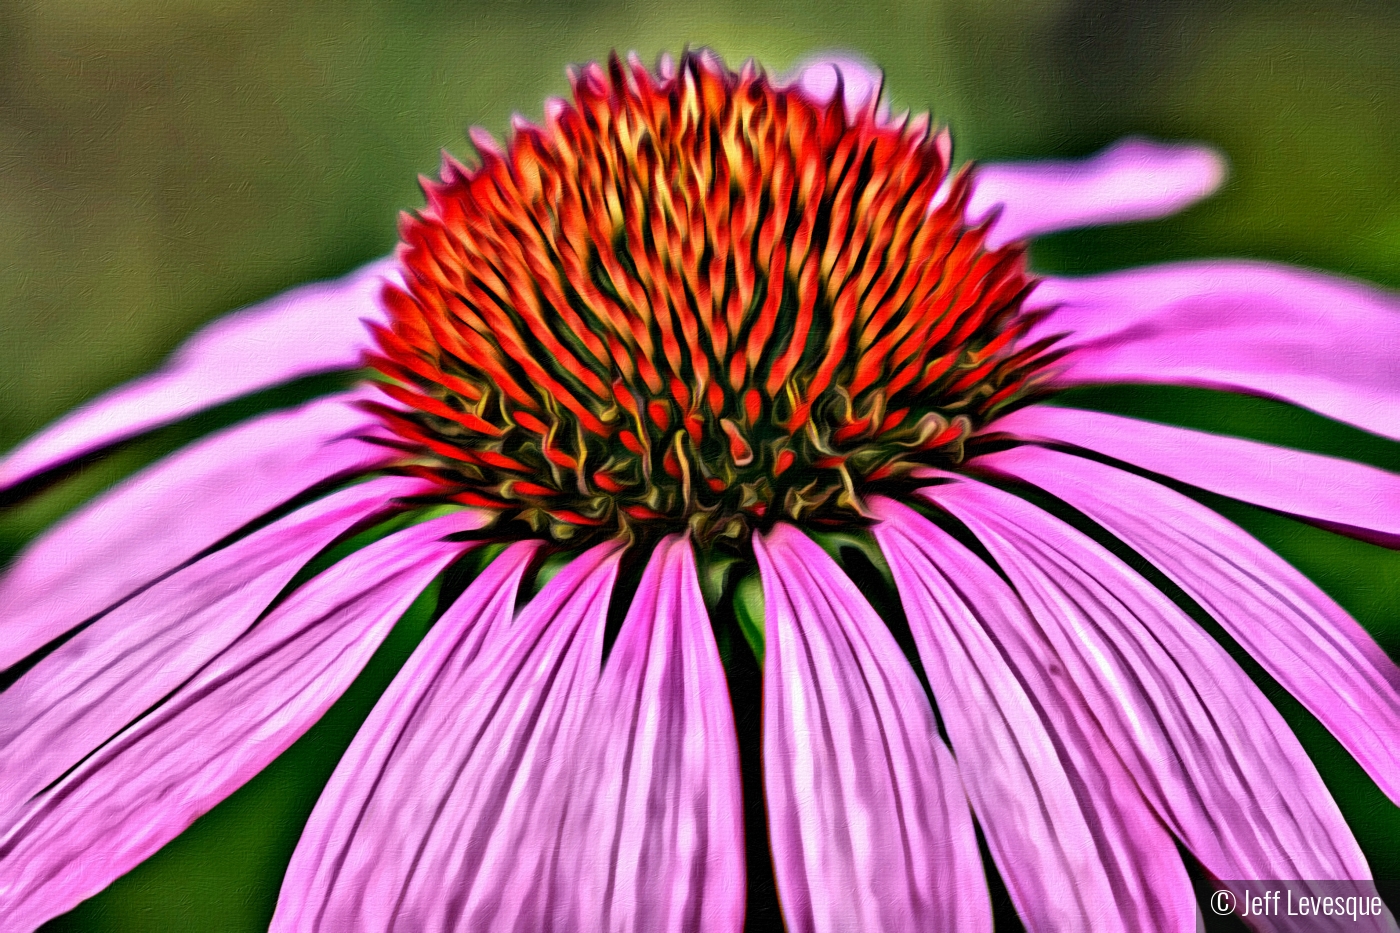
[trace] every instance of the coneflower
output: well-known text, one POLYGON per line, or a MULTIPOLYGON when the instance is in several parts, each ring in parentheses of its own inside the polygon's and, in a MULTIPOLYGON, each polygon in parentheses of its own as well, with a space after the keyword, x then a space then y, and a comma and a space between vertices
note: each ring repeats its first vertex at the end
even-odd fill
MULTIPOLYGON (((1213 191, 1224 171, 1210 150, 1129 140, 1088 161, 953 171, 949 135, 882 107, 878 78, 856 61, 818 62, 787 83, 692 52, 653 70, 615 58, 572 74, 573 100, 549 102, 542 126, 518 122, 504 147, 477 135, 478 164, 446 163, 392 260, 239 314, 197 336, 161 371, 92 402, 9 454, 0 481, 19 496, 77 458, 214 404, 309 373, 363 369, 361 386, 213 434, 127 480, 39 537, 0 580, 0 668, 30 665, 0 697, 0 931, 28 931, 101 889, 175 836, 292 744, 346 689, 411 602, 447 573, 437 620, 357 735, 316 806, 285 876, 274 931, 738 931, 745 923, 748 835, 765 832, 784 923, 793 932, 989 930, 992 913, 977 831, 1030 931, 1195 931, 1198 916, 1182 848, 1215 880, 1295 879, 1369 896, 1368 865, 1310 760, 1258 687, 1179 603, 1194 602, 1329 729, 1391 798, 1400 802, 1400 670, 1321 590, 1242 530, 1172 487, 1192 485, 1390 546, 1400 540, 1400 477, 1356 462, 1045 403, 1070 386, 1118 382, 1183 383, 1277 398, 1400 440, 1400 299, 1367 286, 1260 263, 1193 262, 1077 279, 1038 279, 1025 266, 1025 239, 1058 228, 1161 216, 1213 191), (761 800, 744 790, 730 684, 744 666, 762 673, 761 800), (330 547, 376 527, 379 537, 314 574, 302 570, 330 547), (1120 556, 1128 549, 1180 590, 1166 595, 1120 556)), ((1388 913, 1343 928, 1393 929, 1388 913)))

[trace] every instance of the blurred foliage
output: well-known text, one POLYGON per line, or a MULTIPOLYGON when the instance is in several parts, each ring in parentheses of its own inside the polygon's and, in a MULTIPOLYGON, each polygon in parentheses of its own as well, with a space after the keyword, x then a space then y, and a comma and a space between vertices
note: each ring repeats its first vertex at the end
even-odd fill
MULTIPOLYGON (((89 396, 153 367, 198 324, 299 282, 340 273, 393 248, 396 212, 419 205, 415 176, 435 171, 441 148, 466 156, 468 124, 503 134, 514 111, 538 118, 544 96, 565 92, 564 66, 633 48, 647 58, 691 44, 713 46, 733 64, 751 56, 779 72, 813 51, 851 49, 884 67, 895 107, 928 110, 953 127, 959 157, 985 160, 1084 155, 1127 133, 1211 141, 1230 157, 1234 174, 1221 195, 1169 221, 1061 234, 1036 244, 1033 260, 1042 271, 1083 272, 1189 256, 1240 255, 1304 264, 1400 286, 1400 38, 1400 8, 1388 0, 1155 2, 1144 0, 907 0, 570 2, 415 0, 314 4, 267 0, 8 0, 0 11, 0 450, 89 396)), ((55 930, 246 930, 265 924, 282 870, 321 782, 412 640, 413 616, 342 703, 281 760, 148 863, 51 928, 55 930)), ((1223 401, 1208 392, 1139 390, 1096 394, 1093 404, 1367 459, 1396 469, 1396 447, 1273 403, 1223 401)), ((1313 577, 1396 650, 1400 642, 1398 555, 1239 509, 1231 513, 1313 577)), ((1284 703, 1381 871, 1400 878, 1397 815, 1306 715, 1284 703)), ((0 528, 6 551, 72 503, 184 438, 179 431, 85 471, 0 528)))

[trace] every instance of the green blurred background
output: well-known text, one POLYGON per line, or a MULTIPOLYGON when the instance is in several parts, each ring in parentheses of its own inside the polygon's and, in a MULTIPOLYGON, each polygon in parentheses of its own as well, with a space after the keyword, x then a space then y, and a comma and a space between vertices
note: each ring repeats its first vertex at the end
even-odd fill
MULTIPOLYGON (((1172 258, 1229 254, 1304 264, 1400 286, 1400 6, 1392 2, 1122 2, 1118 0, 980 0, 778 3, 769 0, 455 3, 441 0, 307 4, 256 0, 0 0, 0 450, 91 395, 151 368, 201 322, 300 282, 339 273, 393 248, 396 212, 420 204, 415 177, 435 170, 442 147, 463 155, 468 124, 503 133, 513 112, 538 118, 543 97, 565 91, 564 66, 633 48, 647 58, 691 44, 711 45, 734 64, 752 55, 777 72, 813 51, 851 49, 884 67, 895 107, 928 110, 953 128, 959 157, 982 160, 1084 155, 1127 133, 1211 141, 1227 153, 1234 172, 1220 196, 1169 221, 1058 235, 1037 244, 1032 258, 1042 271, 1085 272, 1172 258)), ((145 865, 47 930, 226 931, 264 928, 292 845, 335 759, 427 620, 412 613, 344 701, 279 762, 145 865)), ((1087 394, 1081 402, 1356 457, 1400 471, 1400 448, 1279 405, 1182 390, 1133 390, 1087 394)), ((1400 641, 1400 555, 1217 502, 1324 586, 1396 654, 1400 641)), ((1319 763, 1380 875, 1400 879, 1400 818, 1316 723, 1269 687, 1319 763)), ((182 439, 178 431, 122 452, 0 521, 0 549, 8 554, 65 508, 182 439)))

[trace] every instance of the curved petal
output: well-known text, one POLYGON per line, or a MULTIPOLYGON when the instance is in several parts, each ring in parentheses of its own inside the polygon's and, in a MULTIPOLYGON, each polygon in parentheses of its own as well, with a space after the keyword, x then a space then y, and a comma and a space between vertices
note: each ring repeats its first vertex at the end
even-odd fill
POLYGON ((1079 509, 1152 562, 1215 618, 1232 637, 1333 732, 1390 798, 1400 804, 1400 669, 1346 612, 1303 576, 1236 525, 1186 497, 1150 481, 1089 460, 1028 446, 976 459, 974 464, 1036 484, 1079 509))
POLYGON ((580 770, 575 793, 594 801, 581 840, 590 849, 577 853, 581 910, 578 929, 651 933, 737 933, 744 924, 745 874, 738 749, 727 684, 701 593, 690 541, 675 535, 661 542, 651 559, 604 669, 589 734, 597 743, 580 770))
POLYGON ((1037 628, 1018 631, 1004 641, 1017 666, 1043 669, 1056 693, 1043 699, 1097 725, 1161 819, 1217 879, 1365 880, 1371 876, 1361 852, 1313 766, 1281 718, 1228 655, 1172 603, 1116 558, 1080 533, 1015 496, 981 484, 961 481, 928 489, 926 495, 966 524, 988 550, 1028 605, 1037 628))
POLYGON ((389 930, 394 920, 389 901, 379 898, 411 864, 418 839, 410 828, 430 825, 439 799, 417 785, 442 779, 434 756, 454 741, 461 705, 479 674, 472 666, 488 638, 501 638, 512 620, 520 581, 537 547, 534 543, 518 543, 499 555, 435 624, 376 705, 338 765, 312 813, 286 873, 271 930, 316 931, 389 930))
MULTIPOLYGON (((333 801, 318 807, 278 908, 273 930, 380 931, 396 928, 423 931, 549 929, 549 916, 567 915, 569 891, 557 883, 573 853, 556 846, 569 817, 568 779, 600 668, 603 629, 618 562, 617 548, 605 544, 581 555, 557 575, 508 628, 503 626, 511 601, 492 603, 497 587, 514 585, 500 578, 464 595, 463 612, 480 620, 459 619, 454 629, 487 626, 474 661, 439 665, 419 704, 395 717, 389 709, 377 723, 389 731, 368 732, 351 762, 363 760, 383 770, 350 824, 332 810, 333 801)), ((496 562, 506 574, 520 555, 504 555, 496 562)), ((355 777, 349 772, 337 777, 336 793, 355 777)))
POLYGON ((392 507, 393 497, 418 492, 423 481, 400 478, 385 478, 364 483, 318 501, 171 576, 106 615, 49 654, 0 696, 0 808, 0 821, 15 806, 43 788, 164 697, 244 634, 299 570, 326 545, 365 518, 392 507))
POLYGON ((73 907, 146 858, 259 771, 303 734, 352 682, 409 605, 436 574, 471 545, 439 540, 473 520, 459 513, 419 525, 368 546, 318 576, 243 637, 224 650, 162 704, 91 755, 61 781, 26 804, 0 831, 0 933, 21 933, 73 907))
POLYGON ((1091 411, 1040 405, 1017 411, 995 422, 991 430, 1040 443, 1067 445, 1102 454, 1192 486, 1298 517, 1327 529, 1389 547, 1400 547, 1400 475, 1352 461, 1252 441, 1091 411))
POLYGON ((110 391, 56 421, 0 459, 0 491, 6 490, 84 455, 238 397, 300 377, 360 366, 361 354, 371 341, 363 320, 381 321, 384 315, 378 300, 383 281, 398 279, 396 260, 389 258, 372 263, 338 280, 299 287, 261 304, 221 318, 187 340, 161 369, 110 391))
POLYGON ((1400 324, 1400 296, 1361 283, 1259 262, 1206 261, 1177 263, 1075 279, 1047 278, 1032 296, 1033 305, 1052 309, 1028 339, 1067 332, 1070 351, 1060 362, 1052 384, 1061 387, 1101 383, 1165 383, 1230 390, 1283 400, 1392 439, 1400 439, 1400 324))
POLYGON ((354 407, 360 393, 348 393, 268 415, 210 436, 138 473, 72 514, 35 541, 0 579, 0 670, 5 668, 189 560, 242 527, 317 484, 385 464, 393 452, 355 437, 374 428, 378 420, 354 407))
POLYGON ((952 757, 938 737, 931 707, 913 671, 884 624, 846 576, 818 546, 792 526, 778 525, 767 536, 753 538, 765 599, 763 747, 765 784, 774 865, 786 928, 794 933, 843 933, 850 930, 913 931, 991 930, 990 904, 964 792, 952 757))
POLYGON ((884 79, 880 69, 852 53, 829 53, 806 58, 794 67, 792 84, 814 100, 823 103, 831 101, 839 86, 848 113, 858 113, 871 103, 879 101, 884 79))
POLYGON ((1047 233, 1075 228, 1153 219, 1173 214, 1212 194, 1226 178, 1227 164, 1219 152, 1206 146, 1129 138, 1118 141, 1086 159, 992 164, 979 168, 968 212, 971 219, 985 219, 993 210, 1002 209, 987 241, 993 247, 1047 233))
MULTIPOLYGON (((1024 608, 1004 580, 946 532, 908 508, 886 499, 871 503, 879 523, 872 529, 888 562, 970 798, 992 854, 1028 931, 1177 931, 1194 933, 1197 912, 1190 882, 1174 843, 1100 737, 1075 725, 1052 732, 992 635, 1029 625, 1024 608)), ((1030 670, 1026 680, 1046 695, 1030 670)))

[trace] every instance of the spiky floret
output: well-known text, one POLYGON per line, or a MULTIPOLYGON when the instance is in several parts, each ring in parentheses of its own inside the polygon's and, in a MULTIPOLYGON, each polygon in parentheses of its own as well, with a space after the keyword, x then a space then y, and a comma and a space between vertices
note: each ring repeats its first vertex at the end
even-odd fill
POLYGON ((391 380, 381 414, 402 440, 412 468, 442 483, 445 497, 524 519, 558 538, 689 529, 700 538, 742 537, 752 525, 781 517, 823 525, 858 518, 864 491, 901 480, 915 465, 956 463, 967 435, 1030 389, 1045 347, 1017 345, 1030 322, 1020 305, 1030 286, 1020 248, 988 249, 984 229, 965 220, 970 174, 950 175, 948 136, 931 133, 925 119, 888 122, 870 105, 849 114, 839 91, 828 105, 773 82, 752 64, 735 74, 704 52, 651 72, 634 60, 586 67, 572 76, 573 102, 554 102, 542 127, 518 122, 506 149, 476 135, 481 164, 472 170, 448 160, 439 182, 425 182, 427 207, 402 223, 404 288, 386 288, 392 326, 376 331, 381 350, 369 362, 391 380))

